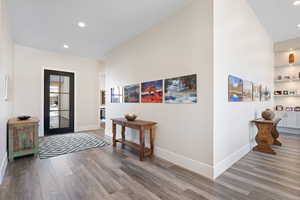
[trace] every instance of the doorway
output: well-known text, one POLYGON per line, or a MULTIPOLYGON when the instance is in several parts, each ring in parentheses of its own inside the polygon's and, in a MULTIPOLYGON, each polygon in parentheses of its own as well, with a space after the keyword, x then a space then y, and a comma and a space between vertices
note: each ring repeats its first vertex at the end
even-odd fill
POLYGON ((47 135, 51 135, 67 133, 74 133, 74 73, 59 71, 49 70, 45 70, 44 73, 44 133, 47 137, 47 135))

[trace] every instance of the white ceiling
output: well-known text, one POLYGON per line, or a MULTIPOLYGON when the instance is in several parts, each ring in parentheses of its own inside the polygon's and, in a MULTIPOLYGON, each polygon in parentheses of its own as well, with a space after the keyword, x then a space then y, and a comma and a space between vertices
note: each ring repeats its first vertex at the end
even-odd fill
POLYGON ((294 6, 293 3, 296 0, 248 0, 251 6, 254 10, 261 22, 266 28, 275 42, 282 41, 298 37, 300 37, 300 28, 297 27, 298 24, 300 24, 300 6, 294 6))
POLYGON ((27 46, 54 51, 61 52, 71 55, 79 56, 83 57, 100 58, 112 48, 142 32, 161 21, 165 17, 170 16, 180 8, 193 0, 8 0, 9 12, 13 37, 16 43, 27 46), (86 22, 87 26, 84 30, 76 25, 78 21, 86 22), (67 44, 71 47, 65 50, 62 44, 67 44))

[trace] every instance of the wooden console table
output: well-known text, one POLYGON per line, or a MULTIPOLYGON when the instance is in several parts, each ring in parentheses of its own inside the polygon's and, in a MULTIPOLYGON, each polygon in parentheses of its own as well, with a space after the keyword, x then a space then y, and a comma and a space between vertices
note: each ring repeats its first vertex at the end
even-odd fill
POLYGON ((125 144, 126 145, 140 152, 140 160, 143 161, 145 156, 152 156, 154 151, 155 130, 155 125, 157 124, 156 122, 146 121, 141 120, 129 121, 124 118, 115 118, 117 119, 112 119, 112 124, 113 142, 113 146, 116 147, 116 142, 122 143, 122 147, 123 149, 125 144), (126 140, 125 137, 125 131, 126 127, 134 129, 139 130, 139 136, 140 144, 137 144, 126 140), (145 138, 144 134, 145 130, 149 130, 150 132, 150 148, 145 147, 145 138), (116 125, 118 125, 122 126, 122 132, 121 130, 122 138, 120 139, 116 139, 116 125))
POLYGON ((251 121, 251 122, 255 123, 258 129, 258 132, 255 138, 258 145, 253 148, 253 151, 257 151, 270 154, 276 155, 276 152, 272 150, 271 145, 276 145, 280 146, 282 145, 280 141, 278 141, 279 134, 277 130, 277 125, 281 119, 277 118, 279 119, 271 120, 269 120, 259 119, 251 121))

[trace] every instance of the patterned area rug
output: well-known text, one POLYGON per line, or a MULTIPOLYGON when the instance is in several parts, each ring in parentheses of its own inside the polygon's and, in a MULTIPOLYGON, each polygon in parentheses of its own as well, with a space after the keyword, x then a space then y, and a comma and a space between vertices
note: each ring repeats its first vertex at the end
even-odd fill
POLYGON ((71 134, 57 135, 53 136, 43 137, 39 139, 39 155, 40 159, 44 159, 75 152, 86 150, 91 148, 102 147, 106 145, 106 142, 100 139, 93 135, 84 133, 73 133, 71 134))

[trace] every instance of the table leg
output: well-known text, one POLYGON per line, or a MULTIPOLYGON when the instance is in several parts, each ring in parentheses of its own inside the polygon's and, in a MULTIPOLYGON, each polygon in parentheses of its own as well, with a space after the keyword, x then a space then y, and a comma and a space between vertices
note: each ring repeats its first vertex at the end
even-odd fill
POLYGON ((279 141, 278 140, 279 134, 277 130, 276 126, 274 126, 271 133, 274 139, 274 143, 273 144, 278 146, 282 146, 282 143, 279 141))
POLYGON ((154 147, 155 133, 155 127, 151 127, 150 130, 150 142, 151 154, 149 155, 153 156, 154 151, 154 147))
MULTIPOLYGON (((122 138, 122 142, 124 142, 125 140, 125 128, 126 130, 125 126, 122 126, 122 132, 121 130, 122 138)), ((126 144, 122 143, 122 148, 126 147, 125 146, 125 145, 126 144)))
POLYGON ((141 128, 140 131, 139 135, 140 143, 140 161, 143 161, 144 159, 145 148, 144 133, 144 129, 141 128))
POLYGON ((113 139, 113 147, 116 147, 116 124, 114 123, 112 123, 112 127, 113 139))
POLYGON ((256 151, 271 154, 275 155, 276 153, 271 149, 271 145, 273 145, 274 141, 274 140, 271 134, 273 127, 273 125, 271 124, 259 124, 257 123, 256 125, 258 129, 258 132, 255 138, 258 145, 253 148, 253 151, 256 151))

